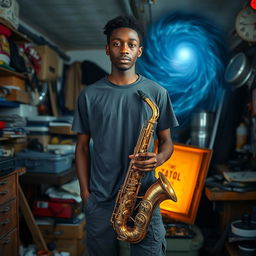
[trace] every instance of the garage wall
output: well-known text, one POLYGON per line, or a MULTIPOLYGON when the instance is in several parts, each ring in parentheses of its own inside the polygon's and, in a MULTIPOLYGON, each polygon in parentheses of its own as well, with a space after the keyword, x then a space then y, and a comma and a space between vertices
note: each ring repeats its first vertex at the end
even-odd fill
POLYGON ((71 60, 70 63, 74 62, 75 61, 82 61, 87 60, 91 61, 95 63, 102 68, 107 72, 110 73, 111 68, 110 63, 109 57, 105 55, 105 49, 87 49, 89 50, 70 51, 68 51, 66 52, 69 57, 70 55, 71 60))

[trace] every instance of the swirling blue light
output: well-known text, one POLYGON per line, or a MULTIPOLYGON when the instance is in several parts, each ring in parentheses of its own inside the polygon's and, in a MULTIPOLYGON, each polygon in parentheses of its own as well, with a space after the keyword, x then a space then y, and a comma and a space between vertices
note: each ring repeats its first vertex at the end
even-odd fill
POLYGON ((138 62, 138 69, 141 74, 157 82, 168 90, 172 100, 175 113, 181 123, 185 123, 191 115, 191 113, 202 109, 210 111, 216 111, 223 88, 224 58, 224 49, 223 38, 217 28, 207 20, 201 16, 176 13, 174 13, 161 18, 150 27, 145 38, 144 45, 144 52, 138 62))

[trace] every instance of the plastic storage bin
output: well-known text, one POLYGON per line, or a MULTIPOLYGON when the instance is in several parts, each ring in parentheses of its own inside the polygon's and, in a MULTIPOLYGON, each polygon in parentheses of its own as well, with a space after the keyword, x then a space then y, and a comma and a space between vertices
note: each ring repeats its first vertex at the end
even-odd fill
POLYGON ((61 155, 48 152, 39 152, 30 150, 26 150, 26 151, 16 153, 16 166, 19 167, 26 167, 27 172, 46 173, 53 173, 55 174, 60 173, 71 168, 72 164, 72 162, 73 154, 63 154, 61 155))

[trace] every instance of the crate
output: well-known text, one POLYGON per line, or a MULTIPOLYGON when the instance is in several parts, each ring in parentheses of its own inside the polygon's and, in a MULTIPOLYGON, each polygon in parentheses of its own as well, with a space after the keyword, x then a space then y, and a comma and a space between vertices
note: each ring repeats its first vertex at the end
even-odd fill
POLYGON ((71 168, 72 164, 73 154, 65 154, 61 155, 55 154, 48 152, 39 152, 31 150, 26 150, 22 152, 18 152, 16 155, 17 166, 26 168, 27 172, 46 173, 55 173, 55 174, 63 172, 71 168))

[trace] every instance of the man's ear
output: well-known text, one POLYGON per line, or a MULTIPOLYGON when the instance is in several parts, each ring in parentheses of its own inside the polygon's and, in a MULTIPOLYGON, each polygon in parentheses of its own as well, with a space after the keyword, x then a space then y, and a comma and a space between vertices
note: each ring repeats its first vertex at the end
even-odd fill
POLYGON ((106 44, 105 49, 106 55, 109 56, 109 46, 107 45, 106 44))
POLYGON ((143 51, 143 47, 141 46, 140 45, 138 52, 138 57, 141 57, 143 51))

